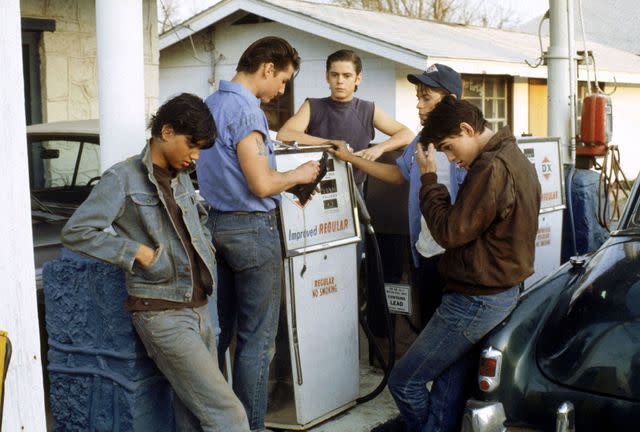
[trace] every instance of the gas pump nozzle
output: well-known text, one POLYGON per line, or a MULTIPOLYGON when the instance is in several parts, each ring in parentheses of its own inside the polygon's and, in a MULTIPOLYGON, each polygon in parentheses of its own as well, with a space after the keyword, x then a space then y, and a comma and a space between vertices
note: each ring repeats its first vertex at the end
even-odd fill
POLYGON ((305 205, 316 188, 319 183, 325 175, 327 171, 328 152, 324 151, 322 155, 321 159, 319 160, 320 170, 317 176, 313 182, 305 184, 299 184, 291 188, 286 191, 295 195, 299 200, 301 205, 305 205))

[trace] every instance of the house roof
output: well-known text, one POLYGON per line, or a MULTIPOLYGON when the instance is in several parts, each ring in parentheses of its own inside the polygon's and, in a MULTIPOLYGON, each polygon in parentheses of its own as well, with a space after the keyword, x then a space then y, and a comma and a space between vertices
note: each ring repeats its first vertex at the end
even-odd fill
MULTIPOLYGON (((605 3, 600 0, 581 0, 586 35, 588 40, 627 51, 640 56, 640 33, 638 29, 640 25, 640 9, 636 0, 609 0, 605 3)), ((575 2, 574 9, 575 35, 578 47, 582 50, 582 31, 580 22, 579 7, 580 2, 575 2)), ((518 30, 537 35, 541 15, 520 26, 518 30)), ((542 33, 548 36, 548 20, 542 26, 542 33)))
MULTIPOLYGON (((446 63, 462 73, 486 74, 504 74, 527 77, 547 77, 546 67, 531 68, 524 62, 527 58, 532 64, 540 54, 539 38, 528 33, 455 24, 445 24, 432 21, 403 17, 386 13, 347 8, 338 5, 291 0, 223 0, 168 31, 160 35, 160 49, 165 48, 240 11, 254 14, 348 46, 386 58, 415 69, 425 69, 426 65, 436 62, 446 63)), ((596 54, 598 61, 598 80, 603 81, 616 81, 620 83, 640 83, 640 57, 627 52, 595 43, 589 43, 589 47, 596 54)), ((543 49, 548 47, 548 38, 542 38, 543 49)))

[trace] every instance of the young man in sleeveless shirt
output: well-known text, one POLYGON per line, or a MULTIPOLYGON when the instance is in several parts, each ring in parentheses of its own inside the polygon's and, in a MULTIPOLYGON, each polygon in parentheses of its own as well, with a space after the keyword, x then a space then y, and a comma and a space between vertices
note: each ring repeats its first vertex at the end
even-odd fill
MULTIPOLYGON (((385 152, 403 147, 410 143, 415 135, 408 128, 386 114, 373 102, 360 99, 354 96, 362 79, 362 61, 356 53, 350 50, 339 50, 330 55, 326 61, 326 79, 331 92, 329 97, 316 99, 311 97, 305 101, 297 113, 284 124, 278 133, 277 139, 286 142, 296 141, 300 144, 309 145, 331 144, 337 142, 347 142, 359 157, 369 160, 376 160, 385 152), (374 138, 376 129, 390 137, 369 149, 369 144, 374 138)), ((360 189, 366 178, 366 173, 355 169, 355 180, 360 189)))

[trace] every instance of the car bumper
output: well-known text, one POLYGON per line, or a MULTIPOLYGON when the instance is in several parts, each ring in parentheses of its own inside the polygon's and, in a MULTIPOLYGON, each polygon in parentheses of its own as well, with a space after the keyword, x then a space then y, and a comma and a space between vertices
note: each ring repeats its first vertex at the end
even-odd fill
POLYGON ((466 403, 463 419, 461 432, 502 432, 506 431, 504 424, 506 418, 504 409, 502 403, 498 402, 488 402, 471 399, 466 403))

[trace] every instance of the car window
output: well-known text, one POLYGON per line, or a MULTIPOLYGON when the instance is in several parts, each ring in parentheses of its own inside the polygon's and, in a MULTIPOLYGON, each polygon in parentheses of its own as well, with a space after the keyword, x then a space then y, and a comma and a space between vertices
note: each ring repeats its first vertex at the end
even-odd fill
POLYGON ((639 228, 640 226, 640 212, 638 208, 637 207, 632 218, 629 225, 630 225, 629 228, 639 228))
POLYGON ((36 190, 52 188, 60 188, 78 186, 85 186, 91 179, 100 175, 99 150, 99 145, 94 143, 70 140, 45 140, 31 142, 29 158, 30 164, 30 176, 31 188, 36 190))
POLYGON ((637 270, 640 263, 640 243, 636 239, 623 242, 619 242, 600 249, 589 264, 584 274, 573 287, 568 288, 549 317, 537 344, 537 360, 543 371, 555 380, 569 386, 592 392, 636 399, 640 398, 640 355, 637 350, 640 343, 640 281, 637 275, 637 270))

